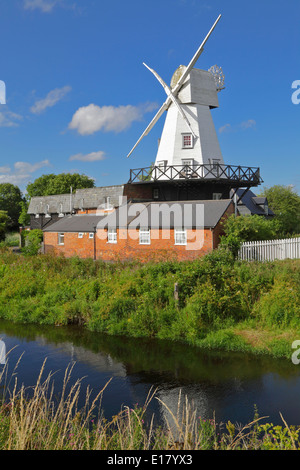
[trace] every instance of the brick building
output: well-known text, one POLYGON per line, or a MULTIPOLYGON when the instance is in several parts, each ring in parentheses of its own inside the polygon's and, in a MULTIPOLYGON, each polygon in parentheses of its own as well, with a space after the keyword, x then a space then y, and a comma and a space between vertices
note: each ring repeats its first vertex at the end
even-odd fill
POLYGON ((100 210, 95 214, 78 214, 67 216, 48 227, 44 228, 44 253, 62 254, 67 257, 78 256, 82 258, 90 258, 111 261, 119 260, 123 261, 136 259, 142 261, 170 259, 185 260, 192 260, 209 252, 218 246, 219 241, 222 230, 222 220, 234 212, 234 205, 232 200, 206 200, 160 203, 151 201, 146 203, 128 203, 106 214, 100 210))

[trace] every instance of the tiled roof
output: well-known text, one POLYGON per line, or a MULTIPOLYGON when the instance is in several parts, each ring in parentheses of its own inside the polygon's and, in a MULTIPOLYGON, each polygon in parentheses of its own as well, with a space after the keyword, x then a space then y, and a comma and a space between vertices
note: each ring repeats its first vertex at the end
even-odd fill
POLYGON ((108 205, 115 207, 118 207, 123 198, 124 187, 122 184, 117 186, 98 187, 85 189, 79 189, 73 194, 68 194, 34 197, 31 198, 28 210, 28 214, 44 214, 48 213, 51 214, 62 213, 66 214, 71 213, 73 209, 81 210, 102 208, 108 205))
POLYGON ((90 232, 94 231, 95 227, 102 228, 110 227, 113 228, 130 228, 134 229, 143 228, 159 229, 166 228, 214 228, 218 223, 232 202, 229 198, 228 200, 177 201, 171 202, 152 202, 135 204, 131 203, 124 205, 113 212, 106 215, 75 215, 65 217, 44 230, 47 232, 90 232))

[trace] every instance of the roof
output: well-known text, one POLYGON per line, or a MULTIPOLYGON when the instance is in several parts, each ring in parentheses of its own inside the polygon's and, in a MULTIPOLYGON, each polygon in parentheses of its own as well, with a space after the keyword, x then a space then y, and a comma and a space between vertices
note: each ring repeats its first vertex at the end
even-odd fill
POLYGON ((111 206, 118 207, 123 201, 124 185, 117 185, 115 186, 97 187, 85 189, 78 189, 74 196, 74 209, 93 209, 110 204, 111 206))
POLYGON ((215 200, 158 202, 136 203, 125 204, 114 211, 106 215, 75 215, 66 217, 53 224, 44 230, 46 232, 90 232, 94 231, 95 227, 102 228, 126 228, 130 229, 149 228, 153 229, 192 228, 214 228, 218 223, 232 202, 232 199, 226 200, 215 200))
MULTIPOLYGON (((128 223, 128 228, 146 227, 154 229, 175 228, 214 228, 218 223, 232 202, 229 198, 229 200, 206 200, 159 202, 151 202, 141 205, 145 208, 128 223)), ((134 208, 138 209, 139 204, 128 204, 128 210, 132 216, 134 208)))
POLYGON ((32 197, 29 204, 28 213, 31 214, 64 213, 70 213, 71 203, 71 194, 62 194, 60 195, 55 195, 36 197, 32 197))
POLYGON ((241 200, 238 204, 238 209, 241 215, 251 214, 252 215, 262 215, 267 216, 265 215, 273 216, 274 214, 272 210, 268 207, 268 214, 266 214, 264 206, 268 204, 267 198, 263 196, 256 196, 250 189, 243 195, 245 190, 242 188, 237 188, 237 194, 238 198, 242 196, 241 200))
POLYGON ((71 215, 63 218, 57 222, 54 223, 48 227, 43 229, 44 232, 55 232, 59 233, 70 232, 74 232, 78 233, 83 232, 83 233, 90 232, 94 232, 95 228, 98 224, 105 216, 87 215, 71 215))
POLYGON ((73 209, 85 210, 86 209, 95 209, 109 205, 117 208, 123 201, 124 185, 118 185, 116 186, 98 187, 83 189, 78 189, 74 194, 68 194, 44 196, 32 197, 29 204, 28 213, 31 214, 43 214, 50 213, 48 214, 59 213, 70 214, 73 209))

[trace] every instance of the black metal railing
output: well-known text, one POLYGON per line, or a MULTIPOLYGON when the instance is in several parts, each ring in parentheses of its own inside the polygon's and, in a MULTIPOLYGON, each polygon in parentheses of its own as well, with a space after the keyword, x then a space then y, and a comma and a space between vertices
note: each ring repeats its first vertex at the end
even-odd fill
POLYGON ((220 164, 214 163, 216 164, 190 165, 157 166, 153 166, 130 170, 130 178, 128 183, 147 183, 159 181, 197 180, 201 180, 205 181, 216 180, 256 185, 262 182, 260 175, 260 169, 256 167, 250 167, 227 165, 220 164))

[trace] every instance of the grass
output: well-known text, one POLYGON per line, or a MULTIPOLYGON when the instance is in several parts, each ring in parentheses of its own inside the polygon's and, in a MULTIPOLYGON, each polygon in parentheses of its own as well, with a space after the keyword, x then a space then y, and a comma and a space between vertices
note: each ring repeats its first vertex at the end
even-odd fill
MULTIPOLYGON (((5 392, 0 404, 0 450, 260 450, 299 449, 299 428, 289 427, 282 416, 282 426, 276 426, 254 413, 253 421, 244 426, 238 425, 230 422, 218 424, 214 418, 207 420, 201 419, 186 397, 178 396, 177 414, 173 413, 166 404, 156 397, 155 391, 150 390, 144 406, 131 408, 124 406, 119 413, 109 420, 105 419, 101 404, 103 394, 109 391, 109 381, 93 400, 91 400, 91 390, 87 389, 85 404, 82 409, 78 409, 78 401, 81 390, 81 380, 71 383, 72 365, 66 369, 61 393, 59 398, 53 396, 53 374, 43 378, 44 364, 36 382, 30 389, 14 386, 10 393, 5 385, 5 392), (154 426, 154 415, 146 417, 150 400, 158 400, 167 413, 164 426, 154 426)), ((5 366, 0 373, 0 386, 7 381, 7 370, 5 366)))
POLYGON ((68 259, 44 255, 30 256, 16 255, 4 249, 0 253, 0 318, 17 323, 36 323, 44 325, 58 325, 78 324, 91 331, 115 335, 164 339, 209 349, 252 352, 290 358, 292 342, 300 337, 300 260, 290 260, 261 263, 235 262, 229 253, 223 250, 216 250, 209 255, 191 262, 178 262, 168 261, 155 264, 123 263, 108 264, 75 258, 68 259), (174 286, 176 282, 179 289, 179 300, 174 298, 174 286))

